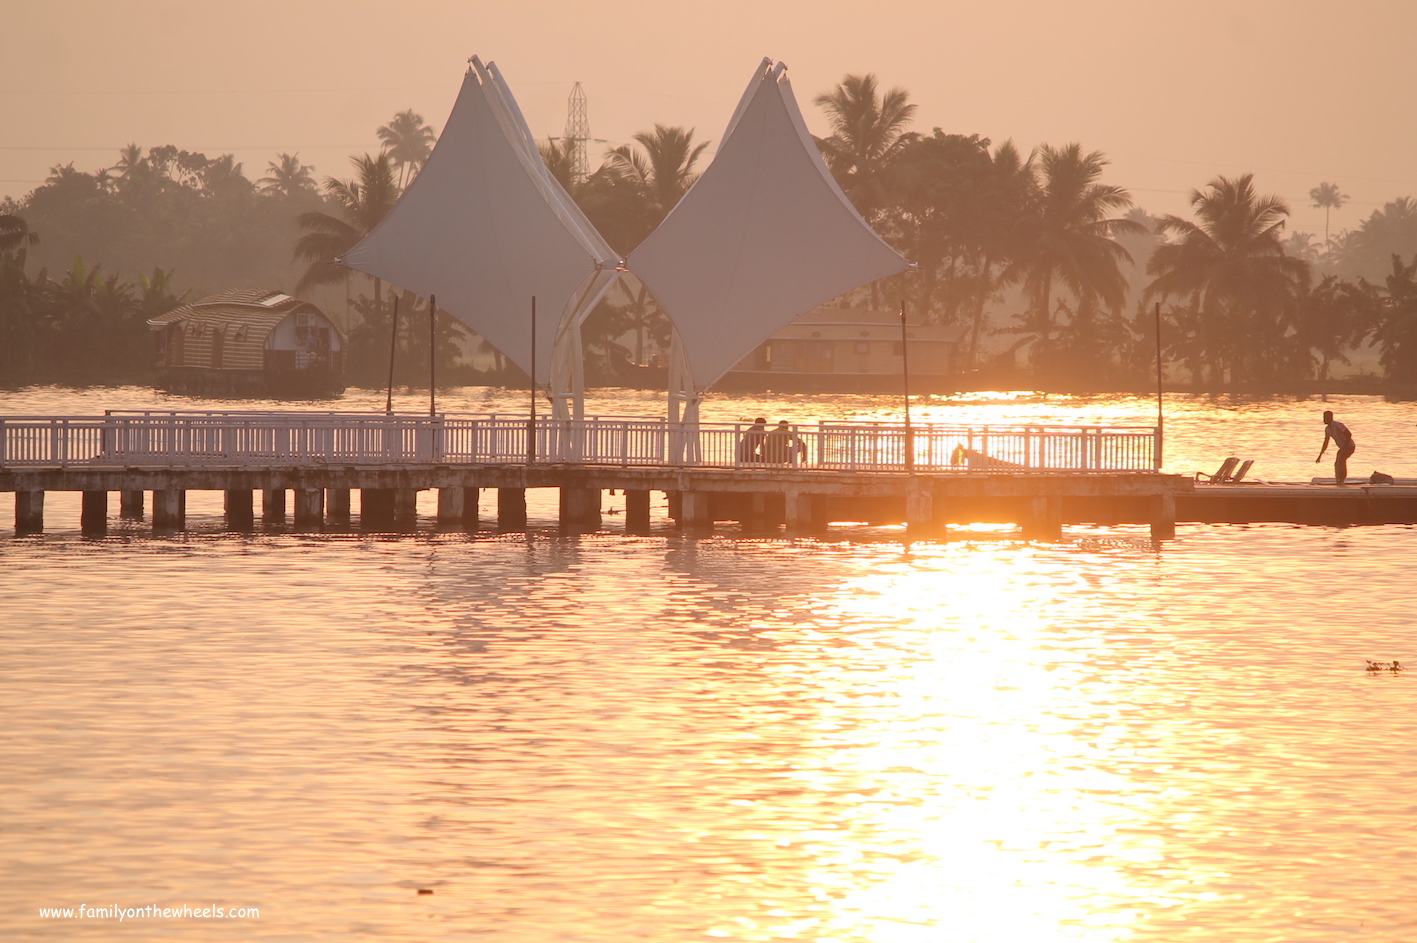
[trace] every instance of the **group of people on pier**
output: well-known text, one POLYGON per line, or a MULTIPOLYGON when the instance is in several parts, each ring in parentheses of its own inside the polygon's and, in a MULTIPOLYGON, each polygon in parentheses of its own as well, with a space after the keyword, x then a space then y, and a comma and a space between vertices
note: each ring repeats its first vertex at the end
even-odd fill
POLYGON ((781 420, 771 432, 767 428, 767 419, 760 417, 755 419, 738 443, 736 459, 739 463, 794 464, 800 459, 805 457, 807 452, 806 444, 797 436, 786 420, 781 420))

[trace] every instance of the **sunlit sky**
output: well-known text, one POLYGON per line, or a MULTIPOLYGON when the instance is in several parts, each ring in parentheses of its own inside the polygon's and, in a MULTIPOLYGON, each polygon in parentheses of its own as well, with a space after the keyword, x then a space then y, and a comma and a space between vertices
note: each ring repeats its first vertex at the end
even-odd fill
POLYGON ((849 73, 876 72, 885 86, 902 85, 920 107, 915 126, 1013 140, 1024 148, 1077 141, 1112 158, 1107 181, 1126 186, 1149 212, 1188 215, 1188 194, 1215 176, 1255 172, 1261 190, 1289 200, 1294 228, 1321 234, 1324 212, 1311 207, 1308 191, 1321 181, 1336 181, 1351 201, 1333 214, 1333 231, 1354 226, 1389 199, 1417 193, 1411 101, 1417 62, 1411 52, 1417 4, 1400 2, 1320 3, 1313 0, 1230 2, 884 2, 833 0, 719 0, 711 4, 615 5, 549 0, 371 2, 367 0, 230 0, 224 3, 156 0, 0 0, 6 39, 0 62, 0 195, 23 196, 61 162, 89 172, 115 163, 120 146, 172 144, 213 155, 232 151, 253 180, 280 151, 296 152, 322 176, 350 176, 349 154, 377 148, 376 127, 410 107, 441 130, 470 54, 498 62, 538 137, 563 133, 570 86, 581 81, 589 101, 594 166, 603 150, 656 123, 688 126, 715 143, 754 67, 763 56, 785 61, 812 131, 826 134, 825 120, 810 100, 849 73))

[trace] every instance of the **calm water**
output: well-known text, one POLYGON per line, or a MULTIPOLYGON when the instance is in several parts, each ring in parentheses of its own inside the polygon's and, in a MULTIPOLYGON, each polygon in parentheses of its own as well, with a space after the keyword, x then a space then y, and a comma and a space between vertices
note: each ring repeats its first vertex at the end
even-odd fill
MULTIPOLYGON (((49 498, 45 536, 0 538, 0 937, 21 940, 736 941, 964 942, 1417 940, 1417 861, 1411 829, 1417 798, 1417 673, 1368 675, 1363 659, 1417 661, 1409 570, 1417 535, 1411 527, 1180 526, 1178 539, 1155 546, 1141 528, 1067 528, 1061 542, 1024 542, 1009 528, 983 528, 906 546, 897 530, 836 528, 817 540, 621 535, 558 536, 551 501, 534 505, 531 534, 222 534, 217 499, 193 495, 190 534, 160 539, 115 520, 106 540, 79 537, 77 498, 49 498), (40 918, 39 908, 255 907, 240 919, 40 918)), ((1191 400, 1168 406, 1168 467, 1188 473, 1232 454, 1255 458, 1260 477, 1296 480, 1315 474, 1322 402, 1191 400)), ((985 397, 921 403, 917 413, 944 421, 1151 422, 1155 408, 1144 400, 985 397)), ((1417 478, 1417 407, 1354 397, 1330 402, 1359 440, 1353 469, 1417 478)), ((891 417, 886 399, 711 400, 706 418, 891 417)), ((0 413, 80 413, 172 403, 140 389, 0 393, 0 413)), ((450 409, 517 409, 517 395, 471 390, 448 396, 450 409)), ((601 413, 651 412, 652 395, 602 394, 601 413)), ((346 397, 350 406, 381 406, 373 393, 346 397)))

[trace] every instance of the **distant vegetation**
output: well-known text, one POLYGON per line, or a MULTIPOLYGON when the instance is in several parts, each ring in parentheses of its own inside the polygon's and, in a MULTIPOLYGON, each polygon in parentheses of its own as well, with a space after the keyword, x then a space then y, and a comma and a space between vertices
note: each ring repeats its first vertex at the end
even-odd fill
MULTIPOLYGON (((850 304, 891 308, 902 298, 917 316, 962 329, 961 357, 978 372, 966 382, 1027 384, 1056 389, 1126 389, 1144 384, 1153 367, 1154 305, 1161 304, 1165 354, 1173 380, 1202 389, 1285 390, 1326 383, 1360 348, 1372 352, 1394 391, 1417 380, 1417 200, 1396 198, 1350 230, 1328 233, 1327 214, 1348 199, 1336 183, 1320 183, 1309 198, 1327 213, 1324 237, 1286 231, 1290 206, 1259 191, 1252 176, 1216 177, 1192 193, 1190 217, 1151 217, 1124 188, 1104 182, 1108 159, 1075 143, 1025 150, 981 136, 910 130, 917 109, 902 88, 882 89, 874 75, 850 76, 816 98, 832 133, 817 141, 827 165, 860 213, 920 270, 867 286, 846 300, 850 304)), ((124 147, 113 166, 89 174, 63 164, 24 199, 0 201, 0 382, 146 382, 151 372, 146 320, 187 299, 235 287, 283 288, 321 301, 350 332, 350 380, 378 386, 386 376, 392 288, 332 263, 382 219, 425 162, 436 136, 420 115, 405 110, 377 130, 381 152, 353 156, 354 176, 320 180, 298 154, 279 154, 253 182, 229 154, 212 158, 171 147, 124 147)), ((695 180, 708 144, 690 129, 657 125, 607 152, 597 170, 578 179, 570 142, 549 140, 541 150, 548 167, 616 250, 627 254, 656 227, 695 180)), ((632 281, 619 287, 587 323, 586 350, 603 375, 616 357, 642 361, 668 338, 667 322, 644 287, 632 281)), ((479 379, 458 356, 461 326, 447 318, 438 325, 439 374, 452 383, 479 379)), ((413 377, 428 360, 426 320, 401 317, 400 361, 413 377)), ((472 338, 492 362, 481 378, 512 380, 517 374, 497 352, 472 338)), ((411 315, 418 300, 403 293, 400 313, 411 315)))

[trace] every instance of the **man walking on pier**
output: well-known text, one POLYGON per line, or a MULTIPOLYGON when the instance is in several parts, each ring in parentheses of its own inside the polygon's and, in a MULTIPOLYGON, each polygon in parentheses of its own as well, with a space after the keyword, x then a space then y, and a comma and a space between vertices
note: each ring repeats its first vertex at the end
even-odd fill
POLYGON ((1333 441, 1337 449, 1335 460, 1335 477, 1337 485, 1344 486, 1347 475, 1347 459, 1356 451, 1353 437, 1346 425, 1335 419, 1332 411, 1326 411, 1322 414, 1325 425, 1325 438, 1316 464, 1321 461, 1330 441, 1333 441))

